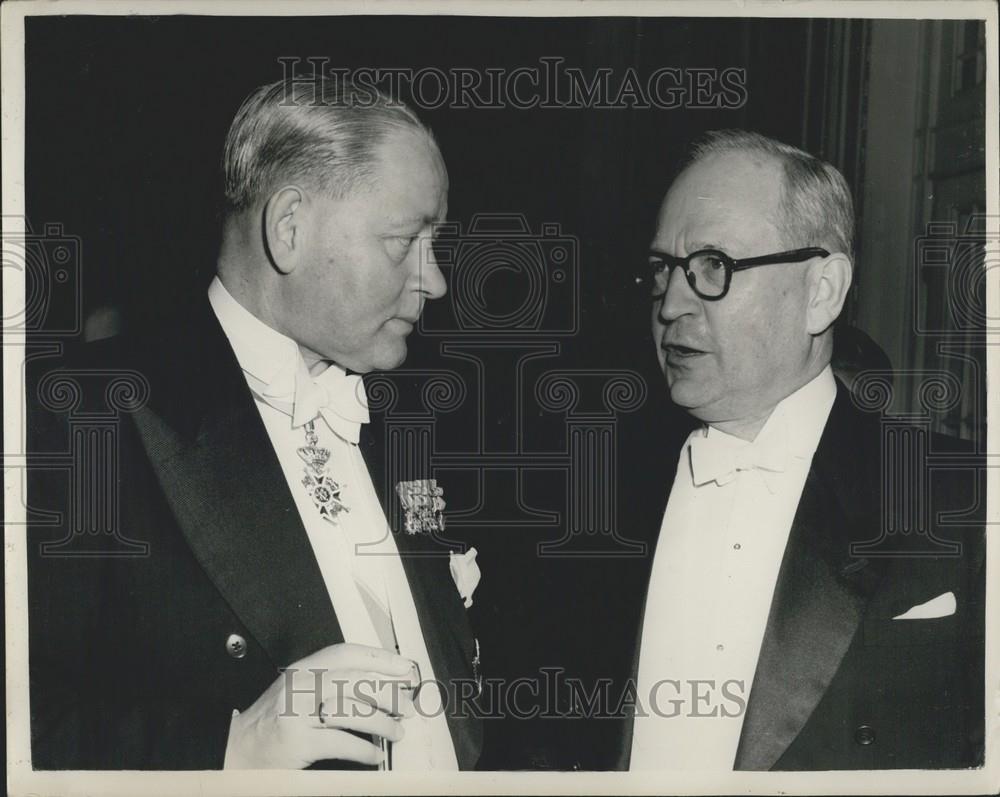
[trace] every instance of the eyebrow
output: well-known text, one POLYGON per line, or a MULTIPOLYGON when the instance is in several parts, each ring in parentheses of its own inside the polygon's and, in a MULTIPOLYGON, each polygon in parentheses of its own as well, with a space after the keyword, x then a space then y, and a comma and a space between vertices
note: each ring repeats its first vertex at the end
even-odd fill
MULTIPOLYGON (((720 251, 725 253, 729 253, 729 248, 717 243, 699 241, 693 244, 689 247, 688 254, 699 251, 709 249, 720 251)), ((651 245, 652 249, 666 253, 671 254, 664 249, 651 245)))
POLYGON ((407 227, 416 224, 426 225, 440 221, 436 216, 414 215, 407 217, 391 217, 388 224, 393 227, 407 227))
POLYGON ((729 248, 717 242, 703 241, 699 241, 692 247, 690 251, 693 252, 701 250, 710 249, 727 252, 729 248))

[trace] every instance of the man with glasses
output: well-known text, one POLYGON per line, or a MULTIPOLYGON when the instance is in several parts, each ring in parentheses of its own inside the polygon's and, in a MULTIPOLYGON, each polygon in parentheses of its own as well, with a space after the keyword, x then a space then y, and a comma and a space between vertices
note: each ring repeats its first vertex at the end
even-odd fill
MULTIPOLYGON (((698 424, 678 430, 677 440, 660 441, 656 455, 676 470, 660 501, 662 522, 649 576, 635 667, 635 719, 626 735, 621 764, 636 770, 687 769, 848 769, 975 766, 983 757, 982 527, 962 518, 941 529, 935 521, 943 510, 970 510, 977 503, 968 470, 925 478, 927 494, 902 483, 901 513, 914 512, 917 501, 929 501, 930 533, 914 536, 905 555, 872 546, 893 523, 882 515, 894 485, 884 480, 879 419, 861 412, 832 374, 833 326, 844 306, 852 278, 853 207, 846 181, 834 167, 794 147, 742 130, 711 132, 693 146, 661 207, 648 261, 654 342, 672 401, 698 424), (958 538, 957 550, 941 541, 958 538)), ((934 439, 931 450, 955 443, 934 439)))

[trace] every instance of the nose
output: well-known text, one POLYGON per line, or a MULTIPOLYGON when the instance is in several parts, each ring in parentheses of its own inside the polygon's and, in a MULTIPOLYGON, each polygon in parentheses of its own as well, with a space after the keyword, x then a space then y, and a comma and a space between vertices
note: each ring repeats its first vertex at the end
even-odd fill
POLYGON ((701 299, 694 292, 687 279, 684 269, 678 266, 673 268, 670 274, 665 292, 661 298, 657 315, 661 322, 665 324, 674 321, 684 315, 696 313, 701 299))
POLYGON ((447 291, 447 283, 437 263, 432 241, 428 240, 425 245, 420 247, 420 256, 418 260, 416 278, 418 287, 416 289, 430 299, 437 299, 443 297, 447 291))

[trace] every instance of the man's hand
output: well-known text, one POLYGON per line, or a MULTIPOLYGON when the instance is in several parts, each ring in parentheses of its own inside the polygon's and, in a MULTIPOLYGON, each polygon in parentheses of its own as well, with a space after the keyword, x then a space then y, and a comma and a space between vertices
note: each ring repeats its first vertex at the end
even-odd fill
POLYGON ((418 685, 411 661, 384 649, 345 643, 330 646, 300 660, 283 672, 249 708, 234 718, 231 723, 224 768, 269 768, 302 769, 319 760, 336 759, 371 765, 378 765, 384 757, 378 746, 347 731, 379 736, 397 742, 404 734, 399 718, 413 715, 412 689, 418 685))

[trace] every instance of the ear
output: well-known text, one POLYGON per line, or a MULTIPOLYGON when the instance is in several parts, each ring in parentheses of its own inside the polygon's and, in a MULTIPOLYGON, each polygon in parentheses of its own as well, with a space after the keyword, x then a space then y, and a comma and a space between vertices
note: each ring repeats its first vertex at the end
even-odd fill
POLYGON ((262 222, 265 248, 274 267, 283 274, 291 273, 297 266, 302 254, 305 235, 304 191, 296 186, 286 186, 274 193, 264 206, 262 222))
POLYGON ((834 253, 820 261, 814 268, 809 304, 807 308, 807 331, 813 335, 821 334, 831 326, 841 312, 851 284, 853 269, 850 257, 841 253, 834 253))

